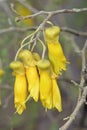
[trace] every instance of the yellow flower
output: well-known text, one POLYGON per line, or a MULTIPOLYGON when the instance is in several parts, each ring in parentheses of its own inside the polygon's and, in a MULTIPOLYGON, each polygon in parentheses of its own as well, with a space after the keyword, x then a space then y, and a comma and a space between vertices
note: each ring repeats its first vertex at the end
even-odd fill
MULTIPOLYGON (((20 3, 21 2, 16 1, 15 4, 15 8, 18 14, 22 16, 25 16, 32 15, 32 12, 27 8, 20 3)), ((35 23, 34 22, 32 18, 31 18, 21 21, 24 22, 26 25, 31 26, 35 23)))
POLYGON ((4 74, 5 73, 3 69, 0 69, 0 77, 1 79, 4 74))
POLYGON ((62 111, 62 107, 61 98, 60 92, 57 84, 56 77, 52 71, 51 66, 49 61, 44 59, 45 60, 41 60, 37 63, 38 69, 39 67, 40 79, 40 99, 42 103, 43 107, 45 107, 47 109, 51 109, 55 108, 60 112, 62 111))
POLYGON ((15 104, 15 107, 18 113, 18 114, 22 114, 22 113, 26 108, 25 102, 27 101, 25 101, 27 97, 27 89, 26 85, 27 87, 25 75, 16 75, 16 78, 14 88, 14 92, 15 100, 14 98, 15 102, 14 100, 15 104))
POLYGON ((52 86, 53 100, 53 109, 55 106, 56 110, 57 108, 60 113, 62 111, 62 107, 61 98, 60 91, 57 83, 56 78, 52 78, 52 86))
POLYGON ((40 99, 42 103, 43 106, 47 109, 51 109, 52 107, 52 86, 51 77, 51 73, 49 68, 50 66, 50 62, 47 60, 41 60, 37 63, 38 69, 39 67, 40 79, 40 99))
POLYGON ((59 42, 59 38, 60 28, 56 26, 54 26, 47 28, 45 31, 45 39, 47 44, 48 50, 48 55, 54 71, 57 75, 61 74, 62 69, 63 70, 66 70, 66 65, 67 61, 65 57, 61 46, 59 42))
POLYGON ((15 75, 16 79, 15 78, 14 92, 14 102, 16 110, 18 113, 18 114, 22 114, 22 113, 26 108, 26 104, 25 106, 27 95, 27 84, 25 75, 25 71, 22 63, 18 61, 14 61, 10 64, 10 68, 13 69, 13 75, 15 75))
POLYGON ((37 102, 39 97, 39 77, 36 65, 35 65, 38 59, 39 58, 40 58, 38 54, 34 53, 33 55, 30 51, 26 50, 22 50, 19 54, 19 58, 23 61, 26 72, 26 76, 28 81, 28 91, 30 92, 30 96, 37 102))

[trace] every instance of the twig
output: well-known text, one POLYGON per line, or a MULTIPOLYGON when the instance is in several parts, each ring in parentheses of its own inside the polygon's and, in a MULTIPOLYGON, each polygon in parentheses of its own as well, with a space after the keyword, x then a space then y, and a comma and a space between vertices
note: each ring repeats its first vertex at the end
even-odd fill
POLYGON ((83 89, 85 81, 86 69, 86 64, 85 53, 87 46, 87 39, 86 41, 81 52, 82 56, 81 54, 82 60, 82 64, 81 77, 79 88, 79 95, 78 100, 80 100, 83 89))
POLYGON ((69 129, 69 127, 72 123, 76 116, 81 107, 85 102, 86 101, 87 89, 87 85, 85 88, 84 85, 85 81, 85 77, 86 71, 85 73, 86 68, 86 64, 85 53, 87 46, 87 39, 86 41, 81 52, 83 53, 81 53, 82 61, 82 67, 81 74, 81 78, 79 86, 79 90, 78 101, 76 106, 68 121, 60 128, 58 129, 61 130, 67 130, 68 127, 69 129))
MULTIPOLYGON (((25 40, 23 40, 22 45, 18 50, 15 57, 15 62, 17 60, 17 57, 22 48, 30 44, 30 43, 35 42, 37 41, 40 35, 40 32, 43 28, 47 20, 48 21, 49 18, 51 17, 51 15, 48 15, 44 21, 39 25, 39 27, 36 29, 35 33, 36 35, 34 39, 32 39, 33 40, 24 44, 25 40, 27 40, 27 38, 25 38, 25 40), (37 33, 37 34, 36 33, 37 33)), ((28 37, 28 36, 27 37, 28 37)))
POLYGON ((63 31, 68 32, 77 36, 82 36, 87 37, 87 32, 85 32, 77 31, 77 30, 65 27, 61 27, 61 31, 63 31))
POLYGON ((46 47, 42 41, 38 38, 39 43, 40 42, 43 47, 42 58, 43 59, 44 59, 46 48, 46 47))
POLYGON ((33 26, 25 28, 15 27, 11 27, 3 29, 0 29, 0 34, 6 33, 12 31, 24 32, 28 30, 30 31, 38 29, 36 28, 38 27, 33 27, 35 26, 31 27, 33 26))
POLYGON ((81 99, 77 104, 75 108, 68 121, 60 128, 58 129, 61 130, 67 130, 68 127, 69 129, 69 127, 72 123, 74 119, 75 121, 75 118, 82 105, 85 103, 87 92, 87 86, 85 87, 84 88, 84 89, 81 99))
POLYGON ((31 15, 19 17, 17 20, 18 23, 19 21, 31 18, 33 18, 39 15, 51 15, 51 16, 63 13, 73 13, 86 12, 87 10, 87 8, 83 8, 77 9, 79 8, 75 8, 71 9, 65 9, 53 11, 43 11, 43 10, 38 12, 31 15))
MULTIPOLYGON (((11 27, 9 27, 4 29, 0 29, 0 35, 4 33, 10 32, 13 31, 21 32, 30 31, 35 31, 38 27, 35 26, 34 28, 34 26, 22 28, 13 26, 11 27)), ((61 31, 67 32, 77 36, 87 37, 87 32, 77 31, 77 30, 66 27, 61 27, 61 31)))
POLYGON ((87 39, 82 50, 82 72, 84 72, 86 68, 86 63, 85 54, 87 46, 87 39))

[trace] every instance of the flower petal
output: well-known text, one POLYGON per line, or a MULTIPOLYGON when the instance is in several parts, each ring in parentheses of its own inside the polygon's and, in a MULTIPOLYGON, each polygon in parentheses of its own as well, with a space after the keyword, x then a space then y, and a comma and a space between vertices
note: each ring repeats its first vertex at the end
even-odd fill
POLYGON ((52 65, 54 72, 58 75, 60 75, 62 70, 66 70, 66 64, 67 62, 65 57, 61 46, 59 42, 57 43, 52 43, 48 44, 48 55, 52 65))
POLYGON ((36 66, 31 67, 33 66, 26 68, 26 75, 28 82, 28 91, 30 92, 30 96, 37 102, 39 97, 39 77, 38 72, 36 66))
POLYGON ((46 71, 41 71, 40 74, 40 99, 42 103, 42 105, 46 108, 51 109, 52 107, 52 84, 51 79, 49 73, 45 70, 46 71))
POLYGON ((54 79, 56 78, 52 79, 53 91, 53 108, 54 106, 57 110, 58 109, 59 112, 63 111, 62 110, 61 97, 59 87, 58 87, 56 79, 54 79))
POLYGON ((25 75, 21 75, 17 74, 16 77, 14 88, 14 99, 15 107, 18 113, 21 114, 24 110, 25 108, 26 110, 25 101, 26 103, 27 93, 27 86, 26 79, 25 75))

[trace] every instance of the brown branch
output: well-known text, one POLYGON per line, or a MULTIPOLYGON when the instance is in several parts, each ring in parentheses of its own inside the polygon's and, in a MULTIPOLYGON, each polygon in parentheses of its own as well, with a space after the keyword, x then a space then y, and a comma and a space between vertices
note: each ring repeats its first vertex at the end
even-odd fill
POLYGON ((28 37, 24 39, 22 44, 23 44, 17 51, 16 55, 15 56, 15 62, 17 59, 17 57, 22 48, 23 48, 31 43, 36 42, 38 39, 40 35, 40 32, 43 28, 46 22, 47 20, 48 22, 48 20, 51 16, 52 15, 48 15, 46 18, 39 26, 36 30, 37 34, 36 34, 35 38, 31 39, 33 40, 24 44, 24 42, 27 42, 25 41, 29 38, 28 37))
POLYGON ((73 34, 77 36, 82 36, 87 37, 87 32, 85 32, 77 31, 77 30, 65 27, 61 27, 61 31, 63 31, 73 34))
POLYGON ((58 129, 61 130, 67 130, 68 127, 69 129, 69 127, 72 123, 77 115, 77 114, 81 107, 85 102, 86 101, 87 89, 87 85, 85 88, 84 85, 85 81, 86 69, 86 64, 85 53, 87 46, 87 41, 86 41, 81 52, 82 56, 81 54, 82 60, 82 67, 81 74, 81 78, 79 86, 79 90, 78 101, 76 106, 68 121, 60 128, 58 129))
POLYGON ((85 54, 87 46, 87 39, 86 41, 81 52, 82 62, 82 67, 81 74, 81 78, 79 88, 79 95, 78 100, 82 99, 81 98, 81 96, 83 89, 85 81, 86 73, 86 63, 85 54))
MULTIPOLYGON (((22 28, 13 26, 11 27, 10 27, 3 29, 0 30, 0 34, 6 33, 12 31, 22 32, 29 31, 33 31, 37 29, 39 27, 33 26, 22 28)), ((61 27, 61 31, 67 32, 77 36, 87 37, 87 32, 85 32, 77 31, 77 30, 65 27, 61 27)))
POLYGON ((25 28, 15 27, 11 27, 3 29, 0 30, 0 34, 6 33, 12 31, 24 32, 28 30, 30 31, 38 29, 36 28, 38 27, 33 27, 35 26, 31 27, 33 26, 25 28))
POLYGON ((87 46, 87 39, 83 47, 82 52, 82 72, 84 72, 86 68, 86 63, 85 54, 87 46))
POLYGON ((53 11, 43 11, 43 10, 38 12, 31 15, 26 16, 18 17, 17 22, 18 22, 25 19, 33 18, 39 15, 43 15, 41 16, 46 15, 51 15, 51 16, 63 13, 73 13, 86 12, 87 10, 87 8, 83 8, 77 9, 79 8, 74 8, 72 9, 64 9, 53 11))
POLYGON ((83 104, 84 104, 86 100, 87 90, 87 86, 85 87, 84 88, 83 92, 80 102, 79 100, 73 112, 70 116, 69 120, 60 128, 58 129, 61 130, 67 130, 72 123, 75 119, 75 117, 76 117, 78 112, 83 104))

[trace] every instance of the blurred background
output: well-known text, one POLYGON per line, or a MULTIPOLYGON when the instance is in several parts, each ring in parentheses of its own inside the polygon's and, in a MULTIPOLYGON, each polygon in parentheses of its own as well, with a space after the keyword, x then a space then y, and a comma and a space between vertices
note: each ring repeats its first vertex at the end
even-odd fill
MULTIPOLYGON (((86 8, 87 6, 87 1, 85 0, 0 0, 0 62, 0 67, 1 67, 5 70, 5 74, 1 80, 0 85, 0 99, 1 103, 0 108, 0 130, 54 130, 58 130, 58 128, 62 126, 65 122, 63 119, 71 114, 71 113, 74 109, 77 101, 78 93, 78 87, 72 84, 70 80, 73 80, 78 83, 80 82, 81 64, 81 56, 79 52, 83 47, 86 39, 87 39, 86 37, 76 36, 72 34, 68 33, 62 31, 60 34, 60 41, 62 46, 64 50, 64 52, 70 64, 67 65, 67 71, 62 74, 58 81, 62 97, 63 109, 64 110, 60 113, 56 110, 55 109, 50 111, 45 112, 45 111, 40 102, 36 103, 35 102, 31 100, 27 102, 27 108, 23 113, 22 115, 15 114, 15 112, 13 100, 13 95, 14 77, 12 76, 12 72, 9 67, 10 62, 14 60, 16 52, 20 46, 20 44, 24 37, 28 35, 33 32, 26 28, 28 28, 32 26, 37 26, 44 20, 43 16, 39 16, 30 21, 24 21, 18 22, 20 23, 15 22, 15 19, 18 15, 14 13, 14 12, 11 8, 12 3, 19 14, 24 13, 23 15, 33 12, 34 13, 38 11, 43 10, 49 11, 61 9, 82 8, 86 8), (31 9, 31 11, 27 12, 28 11, 24 8, 26 7, 31 9), (26 6, 21 8, 21 4, 26 6), (18 28, 16 29, 13 28, 18 28)), ((76 30, 86 32, 87 30, 87 12, 82 12, 84 13, 62 14, 56 15, 51 18, 51 20, 54 24, 59 26, 62 27, 66 27, 76 29, 76 30)), ((85 113, 84 105, 79 112, 75 120, 71 126, 70 126, 69 130, 87 130, 87 114, 85 113)), ((38 43, 34 50, 39 52, 40 54, 41 52, 41 47, 38 43)), ((87 112, 87 107, 86 110, 87 112)))

